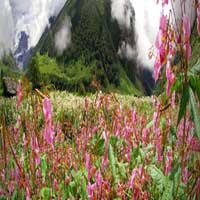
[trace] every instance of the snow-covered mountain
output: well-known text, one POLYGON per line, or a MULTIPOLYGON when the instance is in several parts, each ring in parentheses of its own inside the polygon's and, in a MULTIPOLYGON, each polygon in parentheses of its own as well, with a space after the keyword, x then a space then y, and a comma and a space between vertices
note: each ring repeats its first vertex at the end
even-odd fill
POLYGON ((54 16, 57 16, 67 0, 0 0, 0 11, 1 9, 0 16, 0 56, 5 50, 6 52, 10 49, 14 53, 16 58, 20 62, 24 54, 32 47, 36 46, 41 36, 46 28, 50 24, 49 19, 54 16))
MULTIPOLYGON (((0 0, 0 57, 5 52, 12 51, 19 63, 24 61, 24 56, 26 56, 31 48, 36 46, 45 29, 50 25, 50 19, 57 16, 67 0, 0 0)), ((149 61, 147 54, 149 50, 155 42, 156 33, 158 29, 159 17, 162 10, 161 1, 159 5, 156 5, 157 0, 111 0, 112 18, 116 19, 121 26, 130 27, 129 21, 131 13, 131 9, 134 10, 135 28, 136 45, 133 49, 131 44, 126 46, 125 50, 128 58, 137 55, 139 61, 146 66, 152 66, 152 61, 149 61)), ((192 6, 193 0, 185 0, 185 5, 186 13, 193 19, 195 13, 192 6)), ((176 0, 173 8, 176 10, 177 17, 181 15, 179 0, 176 0)), ((167 9, 167 13, 171 8, 170 4, 167 9)))

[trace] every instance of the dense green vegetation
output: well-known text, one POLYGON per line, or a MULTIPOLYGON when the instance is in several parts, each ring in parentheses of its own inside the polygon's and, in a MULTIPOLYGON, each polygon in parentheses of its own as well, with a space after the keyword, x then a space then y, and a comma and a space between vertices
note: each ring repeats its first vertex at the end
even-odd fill
POLYGON ((67 82, 66 88, 71 91, 77 91, 77 88, 82 88, 81 91, 86 91, 91 90, 90 85, 94 77, 103 90, 123 91, 125 93, 131 93, 137 95, 144 94, 144 90, 142 85, 134 62, 129 62, 120 59, 117 53, 121 42, 124 36, 116 20, 113 20, 111 16, 110 0, 103 0, 99 1, 95 0, 69 0, 66 4, 58 17, 49 31, 43 35, 36 49, 41 55, 48 53, 49 57, 56 58, 58 65, 64 66, 65 76, 63 82, 67 82), (55 36, 62 26, 66 17, 70 17, 72 25, 71 31, 72 35, 71 44, 61 55, 57 53, 55 46, 55 36))
POLYGON ((0 96, 4 94, 3 83, 3 77, 10 77, 14 79, 18 79, 16 78, 19 77, 21 72, 16 68, 16 65, 14 60, 12 56, 13 55, 5 55, 5 57, 4 55, 0 61, 0 96))
POLYGON ((94 92, 99 89, 106 91, 111 91, 120 92, 126 94, 134 94, 138 96, 142 95, 142 86, 138 85, 136 88, 128 78, 124 70, 122 69, 119 71, 120 75, 120 85, 116 87, 114 84, 110 84, 106 79, 104 72, 100 69, 98 69, 95 62, 86 65, 83 56, 78 60, 71 63, 66 67, 59 65, 55 59, 50 57, 46 54, 42 55, 36 54, 32 59, 27 70, 26 74, 29 80, 32 84, 32 88, 39 88, 46 87, 50 89, 64 90, 76 92, 80 94, 85 94, 88 92, 94 92), (98 73, 98 81, 96 78, 98 73), (140 86, 141 90, 138 89, 140 86))

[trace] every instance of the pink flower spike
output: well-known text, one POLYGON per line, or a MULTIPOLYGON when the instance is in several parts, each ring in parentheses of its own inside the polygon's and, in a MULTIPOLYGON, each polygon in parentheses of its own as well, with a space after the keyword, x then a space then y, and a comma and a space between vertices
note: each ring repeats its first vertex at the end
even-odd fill
POLYGON ((190 25, 190 21, 188 17, 189 16, 184 15, 183 18, 183 30, 185 41, 188 41, 190 39, 191 29, 190 25))
POLYGON ((162 4, 164 7, 165 4, 168 5, 168 0, 162 0, 162 4))
POLYGON ((200 36, 200 1, 197 8, 197 28, 199 36, 200 36))
POLYGON ((43 101, 43 109, 45 120, 46 122, 51 120, 52 116, 52 107, 51 102, 49 98, 45 98, 43 101))
POLYGON ((182 180, 184 184, 187 184, 188 180, 188 172, 187 168, 184 168, 182 171, 182 180))
POLYGON ((43 110, 45 121, 44 137, 47 143, 52 146, 53 150, 54 148, 53 142, 54 138, 54 126, 52 124, 52 107, 51 102, 49 98, 45 98, 43 101, 43 110))
MULTIPOLYGON (((164 33, 164 32, 166 32, 167 29, 167 15, 162 14, 160 18, 160 27, 159 27, 161 31, 164 33)), ((163 0, 163 1, 166 1, 166 0, 163 0)), ((167 1, 168 1, 168 0, 167 1)))
POLYGON ((172 158, 172 154, 170 150, 167 150, 166 157, 165 170, 165 174, 168 175, 171 170, 172 158))
POLYGON ((47 124, 44 131, 44 137, 46 141, 48 144, 53 146, 54 132, 54 128, 51 124, 47 124))
POLYGON ((161 68, 161 65, 159 61, 158 60, 157 58, 154 64, 154 78, 156 82, 158 80, 161 68))
POLYGON ((18 109, 22 101, 23 94, 22 96, 22 93, 21 82, 19 79, 17 87, 17 109, 18 109))
POLYGON ((191 30, 190 21, 188 17, 189 16, 184 15, 183 18, 183 26, 184 42, 184 47, 187 59, 188 61, 191 56, 191 51, 190 38, 191 30))
POLYGON ((171 88, 173 85, 175 81, 175 76, 171 70, 171 64, 169 60, 168 60, 166 68, 166 72, 167 84, 166 92, 168 97, 170 96, 170 92, 171 88))
POLYGON ((32 150, 35 160, 36 164, 39 165, 40 163, 40 151, 37 138, 34 134, 31 139, 31 146, 32 150))

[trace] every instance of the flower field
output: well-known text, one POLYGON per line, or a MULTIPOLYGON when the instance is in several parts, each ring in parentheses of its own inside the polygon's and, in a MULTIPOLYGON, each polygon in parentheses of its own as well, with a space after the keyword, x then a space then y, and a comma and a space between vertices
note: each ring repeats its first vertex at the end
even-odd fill
MULTIPOLYGON (((114 199, 153 200, 200 200, 200 194, 200 61, 198 56, 196 64, 191 64, 192 49, 190 43, 191 28, 190 19, 185 12, 185 1, 179 1, 183 18, 177 20, 173 8, 166 16, 164 9, 170 4, 168 0, 160 1, 163 10, 161 14, 159 30, 156 39, 155 50, 149 53, 149 57, 155 57, 154 70, 154 80, 164 79, 161 74, 165 73, 165 79, 160 96, 142 97, 138 98, 130 95, 105 94, 98 90, 95 94, 84 97, 80 97, 66 92, 49 92, 36 90, 32 91, 25 79, 18 82, 17 98, 9 99, 0 98, 0 199, 10 199, 14 200, 23 199, 42 199, 46 200, 53 199, 63 200, 70 199, 110 200, 114 199)), ((192 9, 196 11, 196 31, 200 36, 200 0, 196 0, 192 9)))
POLYGON ((1 108, 0 185, 0 199, 191 199, 198 199, 200 190, 200 159, 200 144, 198 138, 193 135, 194 126, 187 116, 185 127, 183 119, 177 128, 177 106, 172 102, 172 108, 167 109, 163 108, 161 100, 157 97, 138 98, 131 96, 123 96, 112 94, 104 94, 100 92, 95 95, 83 98, 67 93, 56 92, 46 96, 40 93, 22 95, 21 91, 17 99, 7 100, 1 100, 1 108))

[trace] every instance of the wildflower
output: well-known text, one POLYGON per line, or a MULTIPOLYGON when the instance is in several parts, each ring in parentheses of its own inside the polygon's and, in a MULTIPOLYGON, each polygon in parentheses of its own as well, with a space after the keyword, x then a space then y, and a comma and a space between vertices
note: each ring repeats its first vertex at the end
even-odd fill
POLYGON ((187 184, 188 180, 188 169, 187 168, 183 168, 182 171, 182 180, 184 184, 187 184))
POLYGON ((50 121, 52 117, 52 107, 51 102, 49 98, 45 98, 43 101, 43 111, 45 119, 46 122, 50 121))
POLYGON ((156 59, 154 65, 154 77, 157 82, 159 75, 161 68, 165 61, 166 56, 166 52, 165 43, 167 35, 167 16, 163 14, 162 14, 160 18, 160 22, 159 31, 156 38, 156 41, 155 45, 157 53, 156 59))
POLYGON ((197 28, 199 36, 200 36, 200 1, 198 2, 197 13, 197 28))
POLYGON ((37 138, 35 135, 32 135, 31 142, 31 146, 33 154, 33 156, 35 159, 36 164, 39 165, 40 163, 40 154, 39 153, 40 151, 37 138))
POLYGON ((183 26, 184 42, 184 48, 186 55, 187 60, 189 60, 189 59, 191 56, 191 50, 190 39, 191 29, 190 25, 190 21, 188 17, 189 16, 184 15, 183 18, 183 26))
POLYGON ((45 121, 44 137, 47 143, 53 147, 54 131, 54 126, 52 124, 52 107, 51 102, 49 98, 45 98, 43 101, 43 110, 45 121))
POLYGON ((171 103, 173 110, 175 108, 176 94, 175 90, 172 95, 172 98, 171 103))
POLYGON ((171 170, 172 158, 172 154, 170 150, 167 150, 166 156, 165 169, 165 174, 168 175, 171 170))
POLYGON ((164 7, 165 4, 168 5, 168 0, 162 0, 162 4, 164 7))
POLYGON ((157 136, 156 144, 157 152, 157 157, 158 161, 161 161, 162 159, 162 153, 161 140, 162 140, 161 135, 161 130, 159 128, 156 130, 157 136))
POLYGON ((45 126, 44 133, 44 137, 46 141, 49 145, 53 145, 54 133, 54 127, 50 124, 46 124, 45 126))
POLYGON ((190 141, 191 150, 198 152, 200 152, 200 143, 198 139, 198 138, 193 136, 190 141))
POLYGON ((134 127, 137 121, 137 112, 135 108, 134 111, 132 113, 132 121, 134 127))
POLYGON ((22 93, 21 82, 19 79, 17 87, 17 109, 18 109, 22 101, 23 94, 22 96, 22 93))
POLYGON ((167 84, 166 92, 168 97, 170 96, 170 92, 171 88, 175 81, 175 76, 171 70, 171 65, 170 67, 171 63, 170 65, 170 60, 168 60, 166 68, 166 72, 167 84))
POLYGON ((87 187, 87 191, 89 199, 92 200, 93 198, 93 191, 94 191, 96 187, 96 183, 92 184, 89 182, 87 187))
POLYGON ((159 120, 159 113, 158 112, 154 112, 153 117, 153 128, 155 131, 158 126, 159 120))

